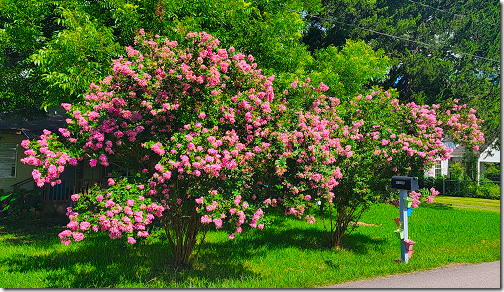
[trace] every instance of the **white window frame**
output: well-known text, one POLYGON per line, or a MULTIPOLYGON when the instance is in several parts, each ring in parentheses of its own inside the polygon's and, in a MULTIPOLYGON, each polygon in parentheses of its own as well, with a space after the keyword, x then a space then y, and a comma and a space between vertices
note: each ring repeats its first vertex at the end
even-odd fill
POLYGON ((439 160, 437 160, 435 165, 434 166, 434 177, 438 177, 437 176, 442 174, 442 168, 441 161, 439 160))

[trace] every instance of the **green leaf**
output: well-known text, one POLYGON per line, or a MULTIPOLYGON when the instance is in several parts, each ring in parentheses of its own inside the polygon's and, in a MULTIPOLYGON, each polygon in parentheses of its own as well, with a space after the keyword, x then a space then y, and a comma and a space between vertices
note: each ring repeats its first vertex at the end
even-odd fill
POLYGON ((0 197, 0 201, 2 201, 11 196, 12 194, 13 193, 9 193, 5 194, 0 197))

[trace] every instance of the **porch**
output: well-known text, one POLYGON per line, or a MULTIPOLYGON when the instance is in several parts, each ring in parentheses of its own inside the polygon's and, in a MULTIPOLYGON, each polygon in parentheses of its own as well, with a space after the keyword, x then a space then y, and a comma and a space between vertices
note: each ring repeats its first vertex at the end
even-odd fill
MULTIPOLYGON (((32 212, 36 218, 47 217, 63 216, 67 213, 66 208, 72 205, 71 195, 76 193, 87 194, 90 188, 96 185, 103 187, 107 187, 107 179, 101 178, 103 179, 89 179, 63 180, 61 184, 51 186, 47 184, 40 188, 40 195, 33 195, 29 194, 24 197, 22 212, 32 212)), ((38 189, 34 182, 33 178, 29 176, 29 178, 12 185, 13 191, 17 192, 26 187, 36 189, 38 189)))

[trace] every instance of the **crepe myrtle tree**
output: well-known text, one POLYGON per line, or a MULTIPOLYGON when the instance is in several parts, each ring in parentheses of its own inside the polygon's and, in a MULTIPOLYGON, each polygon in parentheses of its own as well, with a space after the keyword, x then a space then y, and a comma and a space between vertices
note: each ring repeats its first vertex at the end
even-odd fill
MULTIPOLYGON (((442 144, 442 138, 450 137, 455 141, 477 150, 484 140, 480 127, 482 121, 475 116, 475 110, 459 104, 457 99, 444 105, 418 105, 414 103, 399 104, 396 92, 375 88, 368 93, 345 101, 322 94, 329 88, 322 83, 319 88, 314 88, 307 82, 302 83, 295 80, 286 96, 304 96, 303 100, 291 99, 296 106, 286 105, 289 109, 278 122, 279 128, 270 135, 277 138, 274 144, 279 154, 276 158, 276 172, 284 192, 285 213, 305 219, 312 224, 315 220, 314 213, 321 213, 331 247, 342 248, 342 239, 354 230, 360 217, 373 203, 387 201, 394 203, 398 202, 388 188, 392 176, 422 173, 438 159, 448 159, 451 151, 442 144)), ((432 189, 422 191, 430 203, 439 192, 432 189)), ((414 201, 413 207, 417 207, 420 202, 421 192, 409 192, 414 201)))
POLYGON ((109 177, 107 189, 93 188, 86 194, 74 194, 75 207, 68 208, 69 228, 59 234, 63 244, 84 239, 87 232, 107 232, 111 238, 124 238, 133 245, 139 238, 150 236, 145 225, 157 224, 164 228, 173 254, 173 264, 177 266, 190 265, 198 253, 207 230, 211 227, 227 229, 231 240, 246 228, 262 229, 267 224, 262 208, 266 207, 258 191, 257 173, 263 173, 272 160, 272 145, 269 141, 269 132, 278 116, 286 109, 280 95, 276 98, 272 87, 274 78, 262 75, 251 55, 245 56, 232 48, 219 50, 219 40, 204 32, 190 33, 176 41, 158 36, 148 36, 141 29, 134 46, 126 48, 127 56, 112 61, 112 75, 91 86, 83 102, 74 104, 63 104, 69 116, 67 128, 60 128, 57 134, 46 130, 39 140, 22 142, 28 156, 21 161, 36 166, 33 176, 38 186, 60 184, 59 176, 67 164, 75 165, 82 160, 92 167, 109 165, 110 161, 119 161, 130 169, 130 179, 109 177))
POLYGON ((472 112, 466 115, 464 106, 453 105, 452 112, 438 116, 439 106, 400 105, 389 93, 378 89, 366 96, 359 96, 347 102, 323 94, 329 88, 321 83, 316 87, 296 79, 288 90, 275 94, 273 87, 274 76, 268 77, 262 75, 251 55, 246 56, 232 49, 218 49, 219 41, 206 33, 190 33, 176 41, 156 36, 149 37, 141 30, 134 46, 126 48, 127 56, 113 61, 112 75, 91 86, 84 102, 64 105, 68 113, 68 127, 59 129, 59 136, 46 130, 38 141, 23 141, 26 157, 23 162, 36 166, 33 176, 38 185, 60 183, 59 176, 67 164, 76 165, 81 159, 93 167, 119 160, 132 171, 129 179, 109 178, 107 190, 96 187, 85 194, 74 194, 75 208, 68 209, 69 227, 59 235, 64 244, 84 239, 86 232, 107 232, 111 238, 125 238, 132 245, 140 238, 149 236, 146 225, 159 224, 166 232, 176 266, 191 265, 209 227, 227 229, 231 240, 247 227, 261 229, 268 224, 263 209, 268 206, 286 207, 286 213, 314 222, 313 209, 318 209, 317 201, 330 216, 328 231, 332 245, 339 246, 350 222, 355 221, 376 200, 384 181, 392 174, 405 174, 412 169, 428 166, 435 157, 446 157, 448 151, 439 140, 446 134, 476 147, 482 141, 478 121, 472 112), (264 181, 282 190, 264 192, 264 181))

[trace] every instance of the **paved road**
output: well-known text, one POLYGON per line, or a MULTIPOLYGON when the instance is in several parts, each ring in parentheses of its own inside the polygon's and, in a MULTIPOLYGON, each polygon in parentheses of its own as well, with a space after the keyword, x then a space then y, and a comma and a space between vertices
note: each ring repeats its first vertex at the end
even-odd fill
POLYGON ((438 268, 431 270, 378 278, 370 280, 366 280, 351 282, 325 287, 323 288, 500 288, 500 261, 477 264, 467 264, 455 266, 438 268))

